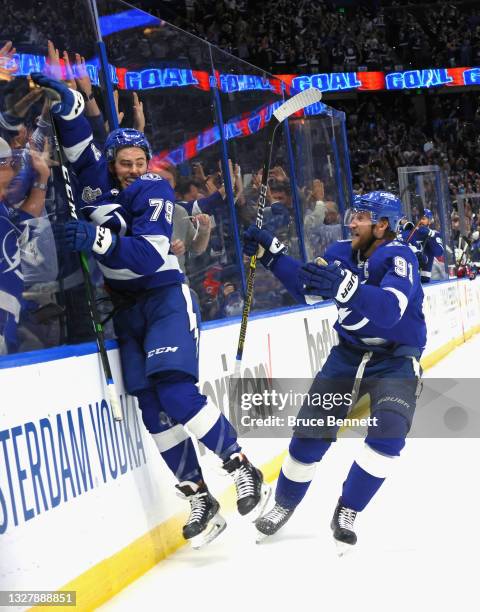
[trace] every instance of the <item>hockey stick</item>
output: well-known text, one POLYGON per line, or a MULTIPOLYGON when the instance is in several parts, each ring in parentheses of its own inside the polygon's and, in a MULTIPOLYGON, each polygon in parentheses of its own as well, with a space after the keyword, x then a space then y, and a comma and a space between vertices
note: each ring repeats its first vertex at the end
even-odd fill
MULTIPOLYGON (((97 344, 101 359, 108 397, 110 401, 113 415, 115 420, 120 421, 123 419, 122 411, 113 378, 105 344, 104 330, 100 320, 95 300, 94 289, 90 277, 89 266, 87 257, 84 252, 80 252, 79 255, 83 278, 86 291, 86 296, 97 344)), ((52 112, 50 110, 50 119, 52 126, 52 131, 54 144, 60 163, 64 189, 68 204, 71 219, 78 220, 76 211, 74 195, 66 162, 59 140, 57 128, 55 124, 52 112)))
POLYGON ((409 235, 406 240, 407 245, 415 232, 420 227, 422 218, 423 218, 424 214, 424 206, 422 201, 418 203, 419 212, 418 210, 419 216, 418 221, 417 223, 411 231, 409 235))
POLYGON ((466 243, 461 253, 458 264, 456 264, 457 270, 462 265, 468 265, 467 261, 470 253, 471 241, 464 235, 460 235, 459 238, 459 243, 458 248, 460 251, 461 247, 461 242, 462 240, 466 243), (466 263, 462 264, 462 261, 465 256, 465 262, 466 263))
MULTIPOLYGON (((267 126, 262 176, 258 199, 258 204, 256 220, 256 226, 260 229, 262 228, 266 197, 268 186, 268 177, 270 168, 274 137, 277 127, 288 117, 302 109, 321 100, 322 96, 321 91, 315 88, 310 88, 299 93, 288 100, 275 110, 267 126)), ((240 329, 237 351, 234 376, 239 378, 240 372, 240 367, 243 354, 245 340, 248 320, 253 296, 253 290, 256 267, 257 256, 255 253, 250 259, 247 281, 247 288, 240 329)))

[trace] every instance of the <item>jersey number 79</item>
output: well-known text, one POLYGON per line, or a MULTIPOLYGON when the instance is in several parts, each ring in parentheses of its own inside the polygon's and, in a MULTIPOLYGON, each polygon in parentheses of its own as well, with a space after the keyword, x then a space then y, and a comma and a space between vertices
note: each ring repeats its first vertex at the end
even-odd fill
POLYGON ((150 221, 157 221, 164 206, 165 206, 165 218, 170 225, 172 222, 174 205, 171 201, 157 198, 150 198, 149 201, 149 206, 155 207, 155 209, 151 216, 150 221))

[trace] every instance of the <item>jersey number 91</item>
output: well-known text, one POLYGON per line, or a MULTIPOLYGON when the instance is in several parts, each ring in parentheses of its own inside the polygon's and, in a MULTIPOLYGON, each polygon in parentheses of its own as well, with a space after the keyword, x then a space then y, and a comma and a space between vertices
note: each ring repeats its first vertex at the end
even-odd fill
POLYGON ((413 269, 412 264, 407 262, 403 257, 397 256, 394 259, 394 266, 395 274, 400 277, 404 278, 408 278, 413 285, 413 269))

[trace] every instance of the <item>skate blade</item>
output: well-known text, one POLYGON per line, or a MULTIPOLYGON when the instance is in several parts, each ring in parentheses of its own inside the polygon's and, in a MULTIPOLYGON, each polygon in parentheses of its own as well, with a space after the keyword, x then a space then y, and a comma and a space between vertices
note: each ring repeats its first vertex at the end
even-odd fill
POLYGON ((256 540, 256 544, 259 544, 265 540, 270 536, 261 532, 257 530, 256 540))
POLYGON ((263 483, 262 485, 260 499, 257 505, 246 515, 250 521, 254 522, 261 517, 269 500, 271 496, 272 490, 270 485, 263 483))
POLYGON ((347 555, 353 551, 354 545, 345 543, 335 539, 336 549, 337 554, 339 557, 343 557, 347 555))
POLYGON ((224 518, 218 513, 211 519, 211 520, 205 530, 201 533, 189 540, 191 546, 194 550, 198 550, 210 543, 220 535, 225 529, 227 524, 224 518))

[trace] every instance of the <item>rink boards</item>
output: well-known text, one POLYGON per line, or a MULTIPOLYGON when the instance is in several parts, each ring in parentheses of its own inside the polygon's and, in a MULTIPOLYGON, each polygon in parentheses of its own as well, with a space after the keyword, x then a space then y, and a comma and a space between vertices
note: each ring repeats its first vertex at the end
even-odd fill
MULTIPOLYGON (((163 464, 144 427, 133 400, 120 388, 124 419, 121 423, 114 423, 104 395, 98 354, 78 355, 74 346, 60 359, 55 351, 44 351, 39 362, 29 363, 20 356, 15 366, 0 369, 0 381, 3 399, 0 412, 0 590, 54 590, 62 588, 77 591, 77 606, 92 610, 184 543, 180 533, 186 505, 174 495, 174 479, 163 464)), ((336 309, 330 302, 314 308, 299 308, 253 318, 249 324, 242 371, 245 377, 313 377, 336 342, 332 326, 336 318, 336 309)), ((480 329, 480 279, 472 282, 463 280, 435 284, 427 287, 424 308, 428 326, 428 342, 422 364, 428 368, 480 329)), ((201 389, 228 415, 228 379, 233 370, 239 326, 238 321, 206 326, 201 335, 201 389)), ((287 443, 285 439, 258 440, 246 439, 245 449, 252 460, 263 467, 268 479, 276 478, 287 443)), ((209 485, 227 510, 234 503, 229 481, 221 475, 216 459, 209 454, 202 457, 209 485)), ((110 353, 115 375, 121 381, 117 349, 110 353)))

